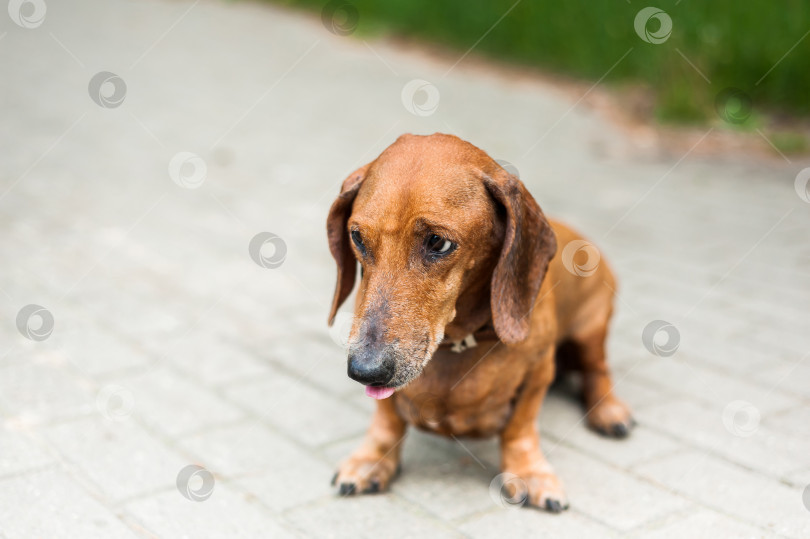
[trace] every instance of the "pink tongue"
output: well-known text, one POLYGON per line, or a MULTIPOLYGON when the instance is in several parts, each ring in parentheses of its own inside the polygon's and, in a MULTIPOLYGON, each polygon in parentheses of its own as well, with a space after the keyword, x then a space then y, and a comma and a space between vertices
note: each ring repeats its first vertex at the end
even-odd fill
POLYGON ((366 395, 375 399, 381 400, 389 397, 396 391, 392 388, 378 387, 365 386, 365 391, 366 395))

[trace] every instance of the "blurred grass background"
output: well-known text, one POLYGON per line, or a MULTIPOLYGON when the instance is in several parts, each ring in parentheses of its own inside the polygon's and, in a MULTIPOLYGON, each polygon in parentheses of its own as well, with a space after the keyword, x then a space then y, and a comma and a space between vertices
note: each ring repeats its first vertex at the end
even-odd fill
MULTIPOLYGON (((727 87, 738 88, 752 98, 753 114, 740 127, 753 128, 762 123, 765 111, 773 118, 789 119, 810 114, 810 35, 810 0, 656 0, 654 5, 668 13, 674 23, 669 40, 660 44, 645 43, 633 30, 637 12, 651 3, 622 0, 584 0, 580 2, 521 0, 476 46, 473 53, 518 64, 534 66, 571 76, 598 81, 630 48, 634 49, 605 78, 606 83, 640 83, 650 88, 655 96, 654 116, 665 122, 701 123, 716 117, 715 99, 727 87), (704 80, 695 67, 712 82, 704 80)), ((472 46, 515 4, 515 0, 338 0, 341 4, 351 3, 359 15, 357 36, 391 34, 412 37, 454 49, 462 53, 472 46)), ((320 10, 327 4, 327 0, 274 0, 289 6, 320 10)), ((651 20, 647 29, 657 31, 659 22, 651 20)))

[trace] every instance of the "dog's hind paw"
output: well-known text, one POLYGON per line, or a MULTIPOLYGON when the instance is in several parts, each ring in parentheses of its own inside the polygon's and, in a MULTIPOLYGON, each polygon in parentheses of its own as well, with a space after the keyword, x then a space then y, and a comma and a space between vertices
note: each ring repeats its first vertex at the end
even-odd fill
POLYGON ((616 438, 626 438, 636 424, 628 407, 622 402, 614 397, 611 397, 599 402, 588 411, 587 416, 588 425, 597 432, 605 436, 616 438))

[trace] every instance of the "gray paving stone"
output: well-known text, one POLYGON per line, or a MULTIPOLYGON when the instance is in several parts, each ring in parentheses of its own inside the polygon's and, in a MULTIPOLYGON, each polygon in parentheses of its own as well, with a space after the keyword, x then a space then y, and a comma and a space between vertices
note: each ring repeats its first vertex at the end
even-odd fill
POLYGON ((473 513, 497 507, 496 502, 490 498, 489 485, 499 472, 497 462, 488 461, 487 449, 491 449, 495 444, 494 439, 488 443, 465 439, 442 438, 414 431, 410 433, 409 437, 403 445, 402 456, 402 473, 393 486, 395 493, 445 521, 456 521, 473 513))
POLYGON ((236 482, 239 489, 250 494, 272 511, 282 511, 335 494, 335 488, 329 483, 336 468, 316 459, 299 454, 296 460, 282 466, 273 466, 271 471, 262 474, 250 473, 247 477, 236 482))
POLYGON ((703 368, 696 361, 686 358, 677 360, 673 358, 663 358, 659 361, 646 363, 635 368, 629 377, 638 382, 645 381, 655 385, 663 386, 677 392, 686 394, 698 401, 702 401, 723 407, 734 401, 743 400, 752 404, 763 413, 784 409, 797 403, 796 399, 783 393, 774 391, 703 368))
POLYGON ((794 486, 804 489, 810 487, 810 469, 806 468, 803 468, 798 470, 791 472, 785 477, 786 481, 794 486))
POLYGON ((211 393, 191 379, 162 367, 158 367, 143 374, 123 378, 115 382, 130 390, 134 403, 132 412, 145 423, 160 432, 171 438, 198 431, 208 426, 231 423, 245 417, 245 413, 220 397, 211 393))
POLYGON ((701 508, 695 511, 691 510, 676 516, 657 526, 646 527, 637 533, 637 537, 657 539, 679 539, 687 537, 691 539, 714 539, 719 536, 746 538, 774 538, 779 536, 772 533, 739 521, 715 511, 701 508))
POLYGON ((13 428, 9 425, 2 425, 0 429, 0 445, 3 449, 0 453, 0 478, 29 470, 39 468, 54 462, 54 458, 38 443, 30 438, 30 434, 19 428, 13 428))
POLYGON ((131 343, 119 338, 86 317, 82 311, 74 309, 60 317, 59 330, 49 340, 49 345, 55 346, 79 372, 91 377, 95 377, 144 366, 150 361, 144 352, 133 347, 131 343))
POLYGON ((563 482, 572 507, 595 520, 621 531, 629 531, 646 523, 683 509, 689 502, 669 492, 588 457, 584 457, 570 449, 558 446, 550 456, 549 460, 563 482))
POLYGON ((100 538, 119 537, 138 537, 135 533, 119 519, 116 515, 86 493, 64 472, 55 467, 50 468, 10 479, 0 481, 0 519, 3 536, 8 538, 45 537, 96 537, 100 538))
POLYGON ((130 418, 117 421, 110 421, 99 416, 49 427, 44 434, 51 446, 64 459, 73 465, 91 482, 98 488, 100 495, 116 502, 131 497, 173 485, 181 468, 191 463, 150 434, 130 418))
POLYGON ((436 537, 462 537, 459 533, 453 531, 451 527, 431 518, 422 512, 399 503, 389 493, 363 497, 338 497, 313 505, 306 506, 285 514, 286 518, 306 536, 337 537, 362 537, 373 538, 381 535, 394 538, 419 537, 425 536, 436 537))
POLYGON ((333 439, 365 431, 369 419, 351 406, 319 389, 309 386, 305 378, 301 376, 289 376, 277 371, 273 376, 251 383, 229 386, 226 391, 228 398, 249 409, 257 416, 281 429, 289 436, 311 446, 316 446, 333 439))
POLYGON ((176 489, 140 500, 136 500, 126 504, 125 509, 132 517, 133 524, 148 534, 161 537, 295 537, 294 533, 285 526, 280 517, 271 516, 250 496, 233 490, 226 485, 215 483, 211 496, 202 501, 194 501, 186 499, 176 489))
POLYGON ((756 372, 752 372, 750 376, 758 381, 762 386, 775 393, 783 393, 788 392, 806 399, 810 397, 810 355, 793 354, 790 359, 780 363, 770 362, 760 364, 756 372))
MULTIPOLYGON (((198 328, 189 336, 176 344, 164 359, 184 372, 210 386, 221 386, 232 382, 253 379, 270 373, 270 369, 260 358, 242 348, 240 344, 214 331, 221 328, 216 322, 206 317, 198 328)), ((164 357, 165 353, 157 357, 164 357)))
MULTIPOLYGON (((210 429, 202 434, 188 437, 180 442, 180 445, 213 473, 229 477, 237 477, 242 476, 257 477, 283 470, 296 470, 303 466, 302 462, 313 462, 296 444, 272 432, 264 425, 255 421, 247 421, 234 426, 210 429)), ((326 476, 323 481, 327 481, 332 476, 326 476)))
POLYGON ((726 413, 726 409, 718 406, 704 406, 689 401, 679 400, 672 403, 642 411, 640 416, 643 422, 652 428, 665 431, 691 445, 723 456, 729 460, 777 477, 782 477, 792 470, 805 464, 810 447, 810 439, 799 432, 779 432, 765 424, 769 416, 765 414, 758 420, 742 415, 735 421, 726 413))
POLYGON ((315 385, 332 394, 350 394, 355 393, 365 397, 364 387, 347 377, 347 352, 331 340, 322 319, 317 325, 308 324, 302 325, 301 337, 296 339, 280 338, 273 341, 272 345, 264 347, 256 352, 258 357, 282 365, 297 376, 306 378, 307 382, 315 385))
POLYGON ((544 436, 543 447, 547 456, 552 457, 558 445, 573 447, 598 459, 623 468, 630 468, 634 465, 677 450, 683 446, 679 443, 646 427, 643 422, 634 429, 628 438, 620 440, 607 438, 592 431, 588 428, 582 415, 571 401, 551 395, 546 399, 540 421, 541 431, 544 436))
POLYGON ((8 416, 23 424, 30 425, 42 423, 56 419, 84 416, 95 412, 95 391, 94 384, 74 374, 71 370, 66 357, 58 351, 46 350, 18 354, 8 361, 14 362, 0 377, 0 404, 8 416))
POLYGON ((483 538, 492 537, 537 537, 546 538, 569 537, 620 537, 614 531, 607 527, 593 521, 574 510, 570 510, 562 515, 554 515, 530 509, 520 508, 504 508, 489 513, 480 517, 472 518, 462 523, 460 529, 466 536, 483 538))
POLYGON ((807 509, 801 504, 801 489, 792 488, 749 472, 740 467, 698 451, 689 451, 640 466, 637 471, 671 489, 684 494, 708 506, 733 515, 742 520, 788 537, 805 537, 810 531, 810 520, 807 509))

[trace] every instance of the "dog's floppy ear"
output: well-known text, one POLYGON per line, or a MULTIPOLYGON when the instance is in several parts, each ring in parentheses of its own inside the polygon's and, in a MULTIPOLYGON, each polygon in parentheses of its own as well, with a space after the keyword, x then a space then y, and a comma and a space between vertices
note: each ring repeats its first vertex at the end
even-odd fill
POLYGON ((491 303, 494 327, 499 338, 506 344, 515 344, 527 338, 530 326, 530 315, 549 264, 557 249, 555 234, 537 203, 520 180, 499 167, 491 176, 486 176, 484 182, 489 192, 505 211, 505 230, 501 253, 492 277, 491 288, 491 303))
POLYGON ((327 234, 330 251, 337 264, 337 281, 328 322, 331 327, 338 309, 352 291, 356 276, 356 261, 350 245, 350 241, 347 229, 347 222, 351 213, 354 200, 365 177, 370 163, 353 172, 343 181, 340 193, 331 206, 327 220, 327 234))

